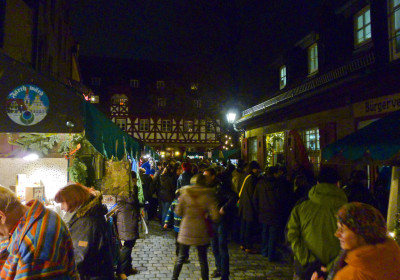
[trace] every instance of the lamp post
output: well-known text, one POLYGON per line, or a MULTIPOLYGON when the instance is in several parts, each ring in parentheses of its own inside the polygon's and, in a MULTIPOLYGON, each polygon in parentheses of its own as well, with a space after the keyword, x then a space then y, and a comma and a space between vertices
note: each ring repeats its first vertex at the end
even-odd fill
POLYGON ((236 117, 236 113, 232 112, 228 112, 226 115, 227 119, 229 124, 233 124, 235 121, 236 117))

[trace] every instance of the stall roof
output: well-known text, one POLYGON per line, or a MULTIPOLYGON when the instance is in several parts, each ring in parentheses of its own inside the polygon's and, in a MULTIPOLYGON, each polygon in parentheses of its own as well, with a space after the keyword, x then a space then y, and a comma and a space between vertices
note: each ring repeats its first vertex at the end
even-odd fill
POLYGON ((21 133, 81 133, 85 131, 87 139, 101 154, 108 158, 114 157, 120 159, 126 154, 137 159, 143 149, 158 158, 157 153, 151 148, 123 131, 95 107, 84 99, 82 94, 74 88, 36 71, 30 66, 17 61, 0 51, 0 94, 3 102, 0 102, 0 132, 21 133))
POLYGON ((367 154, 374 160, 388 160, 395 156, 400 150, 400 111, 396 111, 347 136, 325 147, 322 152, 322 157, 326 160, 330 160, 335 156, 340 155, 349 160, 356 160, 360 159, 367 154))

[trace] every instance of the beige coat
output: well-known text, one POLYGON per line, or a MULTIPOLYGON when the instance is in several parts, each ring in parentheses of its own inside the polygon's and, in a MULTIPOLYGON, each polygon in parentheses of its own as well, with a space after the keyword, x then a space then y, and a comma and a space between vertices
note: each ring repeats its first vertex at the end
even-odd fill
POLYGON ((193 186, 181 189, 181 194, 178 200, 179 201, 175 211, 177 215, 182 216, 182 220, 178 236, 178 242, 187 245, 205 245, 210 243, 210 238, 205 220, 205 216, 208 214, 214 222, 219 219, 219 211, 215 199, 213 189, 199 186, 193 186))

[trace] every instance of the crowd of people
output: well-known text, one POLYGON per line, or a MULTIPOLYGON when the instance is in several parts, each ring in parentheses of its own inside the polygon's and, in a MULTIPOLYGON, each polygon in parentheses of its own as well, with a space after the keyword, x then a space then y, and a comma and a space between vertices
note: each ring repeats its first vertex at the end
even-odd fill
POLYGON ((244 254, 261 254, 269 262, 279 262, 289 247, 294 261, 294 279, 314 280, 331 279, 335 280, 350 279, 400 279, 400 247, 388 236, 385 219, 378 209, 385 202, 372 195, 366 186, 366 174, 361 171, 354 171, 345 185, 334 168, 322 166, 316 179, 311 172, 298 169, 290 175, 284 166, 271 166, 263 170, 256 161, 247 163, 239 161, 237 167, 229 163, 224 165, 203 161, 196 163, 171 160, 162 162, 145 161, 137 172, 131 171, 132 185, 127 195, 116 197, 116 206, 111 212, 103 205, 101 192, 76 183, 69 184, 57 192, 55 200, 67 214, 62 218, 35 199, 24 206, 11 190, 0 186, 0 234, 3 238, 0 244, 0 279, 115 279, 124 279, 138 272, 133 266, 132 250, 139 236, 140 207, 145 207, 148 219, 158 221, 162 230, 174 229, 176 239, 176 259, 171 279, 178 279, 183 265, 190 262, 189 252, 190 246, 196 246, 202 279, 210 279, 207 252, 211 244, 216 270, 211 273, 212 278, 230 279, 228 241, 238 242, 244 254), (138 178, 140 179, 145 202, 139 200, 138 178), (106 212, 112 219, 112 227, 105 217, 106 212))

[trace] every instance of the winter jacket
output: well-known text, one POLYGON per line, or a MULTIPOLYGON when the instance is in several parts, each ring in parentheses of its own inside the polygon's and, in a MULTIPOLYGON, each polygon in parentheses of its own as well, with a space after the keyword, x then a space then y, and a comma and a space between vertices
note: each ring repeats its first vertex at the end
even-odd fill
POLYGON ((343 189, 347 196, 349 202, 360 202, 364 203, 377 207, 377 204, 373 196, 368 189, 361 184, 355 183, 347 186, 343 189))
POLYGON ((181 194, 178 200, 178 204, 175 210, 176 214, 183 217, 181 223, 177 241, 182 244, 189 245, 194 245, 198 246, 202 245, 206 245, 210 243, 210 237, 208 231, 206 220, 206 215, 209 215, 213 221, 217 221, 219 218, 219 213, 212 189, 195 185, 195 186, 186 187, 181 189, 181 194))
POLYGON ((170 202, 170 203, 174 200, 175 196, 176 185, 176 179, 174 174, 170 173, 165 173, 160 176, 160 177, 159 200, 165 202, 170 202))
POLYGON ((255 221, 256 214, 252 200, 256 184, 258 179, 257 176, 252 173, 251 173, 246 176, 244 182, 243 180, 244 187, 240 195, 240 190, 243 186, 240 186, 239 191, 240 196, 239 199, 239 214, 242 220, 245 220, 249 222, 255 221))
POLYGON ((344 192, 334 184, 321 183, 314 186, 309 193, 309 199, 302 202, 294 207, 291 213, 287 227, 287 239, 291 246, 296 260, 303 266, 314 261, 318 258, 324 265, 328 266, 330 270, 334 260, 340 252, 340 247, 338 239, 334 235, 337 229, 336 213, 341 206, 347 202, 347 198, 344 192))
POLYGON ((253 202, 256 210, 258 214, 258 221, 263 224, 268 225, 274 225, 278 226, 284 224, 284 207, 288 207, 288 205, 285 205, 284 197, 284 193, 280 190, 277 181, 274 177, 261 177, 258 181, 254 193, 253 198, 253 202))
POLYGON ((118 196, 117 199, 117 203, 120 207, 116 213, 116 221, 118 232, 119 239, 125 241, 138 239, 139 237, 138 225, 140 217, 140 205, 138 199, 138 187, 135 185, 133 188, 133 190, 128 197, 118 196))
POLYGON ((0 243, 0 279, 4 280, 21 279, 29 280, 32 279, 58 279, 62 280, 73 279, 78 279, 74 258, 73 247, 70 235, 66 226, 59 216, 55 213, 45 208, 43 204, 36 200, 27 204, 30 208, 21 219, 11 236, 0 243))
POLYGON ((245 178, 247 174, 242 170, 240 169, 235 169, 232 173, 232 190, 238 194, 240 191, 240 189, 245 178))
POLYGON ((167 224, 170 228, 172 225, 172 221, 173 223, 173 225, 174 231, 178 233, 180 228, 180 224, 183 218, 175 213, 175 209, 178 203, 178 201, 179 200, 175 199, 174 200, 171 204, 164 222, 164 224, 167 224))
POLYGON ((177 181, 177 189, 178 189, 185 186, 190 185, 190 180, 192 176, 192 174, 191 173, 187 171, 183 171, 183 172, 179 177, 177 181))
POLYGON ((108 226, 104 216, 107 212, 107 208, 101 203, 102 197, 98 191, 95 196, 89 201, 80 207, 67 223, 70 230, 74 247, 74 251, 77 268, 81 279, 102 280, 106 280, 113 279, 113 268, 111 242, 111 237, 109 234, 108 226))
POLYGON ((400 249, 397 243, 391 239, 387 239, 384 243, 380 243, 375 245, 365 245, 348 252, 345 261, 348 264, 336 273, 334 280, 396 280, 400 279, 400 249))
POLYGON ((236 204, 238 199, 237 194, 233 191, 231 190, 230 186, 225 184, 225 185, 218 179, 217 178, 211 186, 210 186, 214 191, 214 193, 218 209, 223 208, 225 213, 221 218, 225 220, 230 220, 235 215, 236 211, 236 204))

